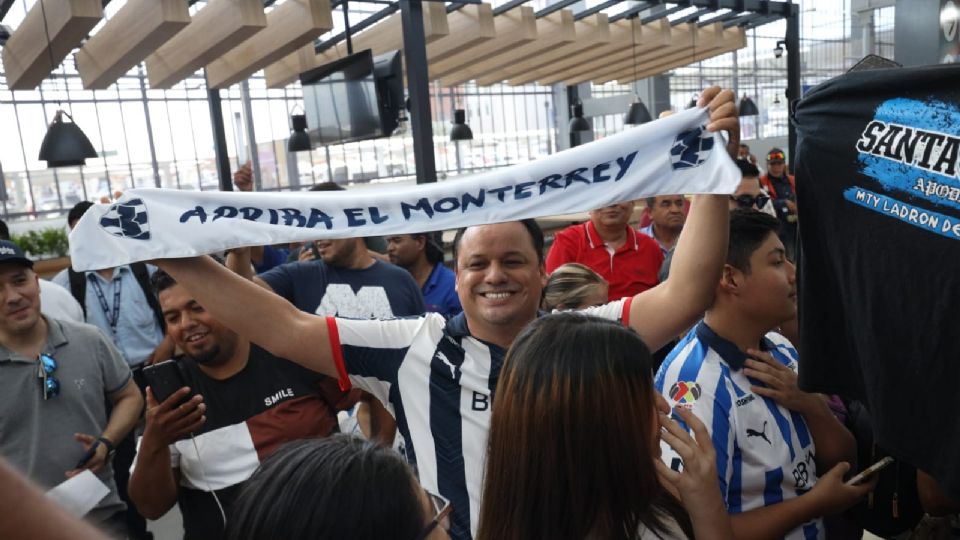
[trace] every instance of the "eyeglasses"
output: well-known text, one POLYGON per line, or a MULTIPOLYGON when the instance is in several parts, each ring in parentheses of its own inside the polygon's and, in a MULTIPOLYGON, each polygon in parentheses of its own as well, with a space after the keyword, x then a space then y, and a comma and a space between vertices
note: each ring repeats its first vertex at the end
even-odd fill
POLYGON ((58 368, 58 362, 51 356, 44 354, 40 354, 38 360, 38 378, 41 382, 41 386, 44 400, 58 396, 60 391, 60 382, 52 375, 58 368))
POLYGON ((739 208, 749 208, 754 206, 759 210, 763 208, 770 199, 769 196, 760 194, 760 195, 753 196, 746 194, 736 196, 731 195, 730 199, 736 203, 739 208))
POLYGON ((417 540, 422 540, 429 536, 431 532, 439 525, 444 530, 449 532, 450 526, 449 517, 452 512, 453 508, 449 500, 441 496, 426 492, 435 514, 434 518, 431 521, 417 537, 417 540))

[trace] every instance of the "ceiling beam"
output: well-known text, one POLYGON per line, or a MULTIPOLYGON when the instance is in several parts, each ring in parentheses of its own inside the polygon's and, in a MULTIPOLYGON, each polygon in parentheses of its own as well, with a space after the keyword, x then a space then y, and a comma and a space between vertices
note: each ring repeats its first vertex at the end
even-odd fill
POLYGON ((554 84, 590 70, 595 70, 612 63, 640 54, 670 46, 676 36, 666 21, 657 21, 645 26, 635 19, 621 20, 611 24, 611 41, 606 46, 576 54, 529 74, 532 79, 544 85, 554 84))
POLYGON ((723 38, 719 44, 709 50, 703 50, 697 49, 696 54, 681 55, 670 58, 662 58, 649 61, 641 65, 639 70, 636 74, 631 70, 627 70, 596 82, 601 84, 610 80, 615 80, 622 84, 660 74, 669 70, 685 66, 746 47, 746 32, 741 28, 728 28, 723 31, 723 38))
POLYGON ((477 84, 483 86, 494 84, 506 80, 513 84, 513 78, 522 76, 531 71, 556 62, 572 54, 603 46, 610 42, 610 28, 607 14, 598 13, 591 16, 574 22, 575 41, 558 45, 533 56, 502 66, 497 70, 477 79, 477 84))
POLYGON ((570 10, 560 10, 536 19, 536 40, 511 48, 503 53, 486 59, 470 63, 462 69, 446 76, 441 79, 441 85, 447 87, 457 85, 469 80, 473 80, 498 70, 503 67, 541 54, 559 45, 574 42, 576 38, 573 14, 570 10))
POLYGON ((473 63, 484 60, 536 39, 537 35, 536 21, 533 10, 530 6, 521 5, 494 17, 494 23, 496 34, 496 38, 464 48, 441 60, 429 59, 429 76, 431 80, 436 80, 451 74, 473 63))
POLYGON ((34 3, 19 26, 8 39, 2 51, 3 66, 9 90, 35 89, 48 76, 97 24, 103 17, 101 0, 44 0, 34 3), (44 11, 46 15, 46 27, 49 32, 50 43, 48 44, 45 30, 44 11), (54 65, 50 65, 52 55, 54 65))
POLYGON ((194 15, 192 22, 148 57, 145 62, 151 89, 168 89, 182 80, 226 53, 265 27, 266 19, 261 0, 212 0, 194 15))
POLYGON ((426 49, 428 62, 438 61, 453 55, 460 51, 493 38, 496 34, 491 4, 486 3, 465 6, 458 10, 447 14, 447 22, 449 29, 449 34, 437 40, 427 43, 426 49))
POLYGON ((82 46, 76 55, 77 67, 84 89, 105 89, 169 39, 189 24, 191 20, 186 3, 181 0, 129 0, 107 21, 103 27, 82 46))
POLYGON ((333 28, 332 14, 329 0, 287 0, 266 15, 267 26, 242 43, 206 66, 208 88, 218 89, 228 87, 247 78, 257 71, 295 51, 301 46, 312 43, 314 39, 333 28))

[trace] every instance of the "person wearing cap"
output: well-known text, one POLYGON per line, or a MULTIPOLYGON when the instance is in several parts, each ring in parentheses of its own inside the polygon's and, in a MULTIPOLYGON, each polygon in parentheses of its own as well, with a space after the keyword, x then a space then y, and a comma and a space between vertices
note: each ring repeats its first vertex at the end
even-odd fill
POLYGON ((770 196, 781 224, 779 235, 786 249, 787 257, 791 260, 795 260, 796 252, 797 216, 796 193, 795 180, 793 175, 788 174, 785 162, 785 152, 778 148, 773 148, 767 154, 767 172, 760 180, 761 185, 770 196))
POLYGON ((420 233, 390 236, 386 238, 388 255, 390 262, 407 270, 421 288, 427 311, 440 313, 448 318, 461 312, 462 308, 455 289, 455 274, 444 265, 444 254, 440 233, 420 233))
POLYGON ((4 396, 0 409, 0 447, 0 455, 42 488, 49 489, 88 469, 110 490, 85 517, 113 534, 126 535, 124 504, 119 497, 111 465, 115 444, 126 436, 139 418, 143 404, 139 390, 133 382, 129 367, 115 346, 96 328, 88 324, 50 318, 41 314, 39 280, 32 263, 15 243, 0 239, 0 395, 4 396), (107 402, 113 405, 108 415, 107 402))

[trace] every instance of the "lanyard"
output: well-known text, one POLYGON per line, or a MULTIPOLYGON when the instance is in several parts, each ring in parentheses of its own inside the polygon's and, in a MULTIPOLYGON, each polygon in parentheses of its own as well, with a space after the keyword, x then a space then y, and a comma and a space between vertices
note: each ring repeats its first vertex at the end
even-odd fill
POLYGON ((103 291, 99 283, 93 274, 88 274, 88 278, 93 286, 102 310, 111 328, 113 334, 116 335, 117 327, 119 318, 121 287, 122 289, 122 274, 118 273, 114 285, 114 294, 112 312, 109 308, 103 291))

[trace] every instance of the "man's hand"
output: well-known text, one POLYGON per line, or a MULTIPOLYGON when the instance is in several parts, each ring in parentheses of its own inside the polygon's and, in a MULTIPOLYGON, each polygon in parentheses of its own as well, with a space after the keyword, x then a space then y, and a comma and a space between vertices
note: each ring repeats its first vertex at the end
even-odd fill
POLYGON ((792 214, 796 214, 797 212, 797 206, 796 202, 788 198, 785 202, 786 207, 788 211, 792 214))
POLYGON ((803 414, 813 412, 823 404, 817 395, 805 392, 799 389, 797 383, 797 374, 790 369, 774 359, 769 353, 748 348, 747 354, 752 358, 745 361, 744 375, 762 382, 767 386, 751 386, 751 390, 758 395, 769 398, 788 409, 803 414))
POLYGON ((740 131, 739 119, 735 103, 735 96, 732 90, 722 90, 718 87, 711 87, 702 91, 697 103, 698 107, 709 107, 710 115, 707 130, 711 132, 724 131, 728 132, 727 150, 732 159, 736 159, 739 153, 740 131))
POLYGON ((816 500, 817 516, 837 514, 851 507, 875 488, 880 475, 873 475, 868 482, 853 486, 845 484, 844 475, 851 469, 848 462, 840 462, 824 475, 820 477, 808 495, 816 500))
POLYGON ((83 446, 84 454, 85 458, 93 448, 93 454, 78 468, 70 470, 66 472, 67 478, 72 477, 87 469, 93 472, 97 472, 107 461, 108 450, 106 446, 99 441, 95 436, 81 433, 75 433, 73 438, 83 446))
POLYGON ((234 171, 233 179, 234 185, 237 187, 238 191, 242 191, 249 192, 253 191, 253 184, 252 165, 250 161, 248 161, 235 172, 234 171))
POLYGON ((179 402, 189 395, 190 389, 186 387, 181 388, 168 397, 163 403, 157 404, 151 388, 147 386, 146 395, 147 403, 146 424, 143 436, 144 442, 166 446, 171 444, 200 429, 204 425, 206 419, 204 415, 205 407, 202 396, 196 395, 186 402, 178 406, 179 402))
POLYGON ((302 262, 307 261, 315 260, 317 258, 314 252, 313 245, 315 244, 311 241, 309 242, 305 242, 302 246, 300 252, 298 256, 298 261, 302 262))

